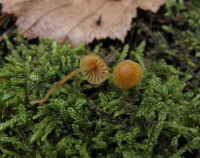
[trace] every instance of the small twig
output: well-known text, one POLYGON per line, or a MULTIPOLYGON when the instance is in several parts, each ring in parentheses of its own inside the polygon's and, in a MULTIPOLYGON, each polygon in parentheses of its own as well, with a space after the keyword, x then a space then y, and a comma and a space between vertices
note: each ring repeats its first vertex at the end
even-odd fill
MULTIPOLYGON (((12 19, 12 16, 8 16, 8 17, 3 26, 5 28, 7 28, 12 19)), ((16 21, 15 19, 14 21, 16 21)))
POLYGON ((3 17, 3 14, 0 18, 1 22, 0 21, 0 26, 3 26, 5 23, 9 18, 9 16, 4 15, 3 17))
MULTIPOLYGON (((157 18, 160 23, 168 23, 172 21, 176 22, 182 18, 184 17, 180 14, 180 15, 175 18, 171 19, 172 18, 168 19, 170 18, 164 20, 159 18, 157 18)), ((182 20, 185 22, 187 20, 182 20)))
MULTIPOLYGON (((5 34, 9 35, 15 28, 17 26, 14 25, 8 29, 5 33, 5 34)), ((0 37, 0 42, 3 41, 4 37, 2 34, 0 37)))

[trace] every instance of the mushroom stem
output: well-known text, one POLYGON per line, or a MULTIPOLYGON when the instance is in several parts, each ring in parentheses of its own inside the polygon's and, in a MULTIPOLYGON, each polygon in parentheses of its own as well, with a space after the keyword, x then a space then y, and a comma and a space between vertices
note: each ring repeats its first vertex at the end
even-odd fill
POLYGON ((87 70, 86 68, 80 68, 72 72, 66 76, 64 78, 51 88, 44 98, 40 100, 35 100, 30 102, 31 106, 32 105, 39 103, 43 103, 50 97, 51 93, 53 93, 57 87, 58 87, 68 80, 69 79, 78 73, 82 71, 87 70))
POLYGON ((109 74, 108 69, 106 65, 103 60, 102 60, 100 56, 96 55, 87 55, 81 59, 80 64, 81 68, 78 69, 74 71, 66 76, 49 90, 49 91, 46 95, 42 100, 38 100, 32 101, 29 103, 32 105, 39 103, 43 103, 50 97, 51 93, 53 93, 57 87, 58 87, 68 80, 70 78, 77 74, 77 73, 82 72, 84 76, 86 76, 88 80, 89 83, 94 84, 99 84, 103 82, 107 79, 108 75, 109 74))

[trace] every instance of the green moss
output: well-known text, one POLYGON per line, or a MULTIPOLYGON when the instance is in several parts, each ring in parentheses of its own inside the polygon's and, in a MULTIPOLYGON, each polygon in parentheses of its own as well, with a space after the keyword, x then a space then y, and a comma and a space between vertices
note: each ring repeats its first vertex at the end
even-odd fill
MULTIPOLYGON (((56 42, 41 38, 38 44, 30 44, 22 38, 15 38, 14 44, 5 35, 5 39, 8 50, 8 54, 5 58, 6 62, 0 70, 0 115, 0 155, 3 157, 48 157, 52 158, 61 157, 123 157, 127 158, 138 157, 164 157, 199 156, 200 148, 200 104, 199 77, 194 75, 199 67, 196 55, 199 45, 190 41, 188 45, 183 44, 185 41, 177 34, 184 35, 181 31, 177 31, 179 23, 176 25, 167 27, 163 25, 163 30, 173 35, 173 40, 176 41, 175 45, 168 43, 163 43, 155 40, 153 47, 149 48, 146 41, 141 42, 134 50, 130 50, 128 45, 124 46, 123 50, 111 49, 110 54, 106 54, 101 44, 96 46, 93 51, 85 49, 83 44, 73 49, 70 48, 70 44, 58 45, 56 42), (79 68, 80 59, 84 56, 90 54, 97 54, 103 57, 109 68, 110 74, 107 81, 99 85, 92 85, 87 82, 86 78, 79 73, 57 89, 45 103, 41 105, 29 105, 30 101, 43 98, 49 89, 61 79, 75 69, 79 68), (144 78, 140 84, 128 90, 122 90, 115 86, 112 76, 112 72, 117 63, 125 59, 130 59, 138 62, 142 67, 144 71, 144 78), (163 54, 162 58, 158 55, 158 57, 149 59, 144 52, 153 49, 163 54), (186 67, 183 72, 179 66, 179 59, 183 60, 186 67), (186 47, 189 54, 185 57, 183 53, 177 54, 186 47), (190 54, 191 51, 195 51, 195 55, 190 54)), ((195 7, 190 3, 181 3, 184 1, 179 1, 180 5, 185 5, 176 9, 175 13, 169 8, 174 7, 179 7, 172 1, 168 1, 167 8, 167 16, 176 16, 187 7, 186 13, 190 14, 190 7, 195 7)), ((191 41, 196 41, 196 34, 190 34, 195 40, 191 41)), ((154 32, 154 36, 160 37, 161 34, 154 32)), ((188 16, 192 18, 193 13, 188 16)), ((189 30, 194 28, 189 27, 189 30)))

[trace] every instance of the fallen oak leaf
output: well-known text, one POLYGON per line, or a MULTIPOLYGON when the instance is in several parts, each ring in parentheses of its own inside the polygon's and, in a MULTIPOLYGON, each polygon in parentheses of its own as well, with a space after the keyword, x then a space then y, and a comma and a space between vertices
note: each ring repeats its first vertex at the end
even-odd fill
POLYGON ((123 41, 131 25, 132 18, 136 17, 137 13, 137 8, 140 8, 144 10, 149 10, 155 13, 159 8, 162 5, 167 1, 165 0, 98 0, 33 0, 0 0, 0 2, 3 6, 2 11, 8 13, 13 14, 18 17, 16 24, 19 32, 29 39, 41 36, 48 38, 57 40, 59 43, 63 43, 69 41, 75 46, 77 46, 81 40, 87 44, 93 41, 94 38, 99 39, 103 39, 108 37, 112 39, 118 39, 123 41))

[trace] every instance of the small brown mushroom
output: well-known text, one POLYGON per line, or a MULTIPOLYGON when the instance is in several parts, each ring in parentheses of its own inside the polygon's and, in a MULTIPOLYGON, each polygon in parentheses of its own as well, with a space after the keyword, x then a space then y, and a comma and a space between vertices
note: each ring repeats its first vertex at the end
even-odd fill
POLYGON ((83 75, 87 77, 89 83, 94 84, 99 84, 105 81, 107 78, 109 74, 107 66, 101 58, 100 56, 96 55, 87 55, 81 59, 80 64, 81 68, 78 69, 72 72, 66 76, 49 90, 49 91, 46 95, 42 100, 38 100, 32 101, 29 103, 32 105, 39 103, 43 103, 49 98, 51 94, 54 90, 76 74, 80 72, 82 72, 83 75))
POLYGON ((137 85, 142 79, 143 75, 143 71, 140 65, 137 63, 133 61, 129 60, 125 60, 125 61, 119 63, 115 68, 113 73, 114 81, 117 86, 122 89, 127 89, 132 88, 132 87, 137 85))

